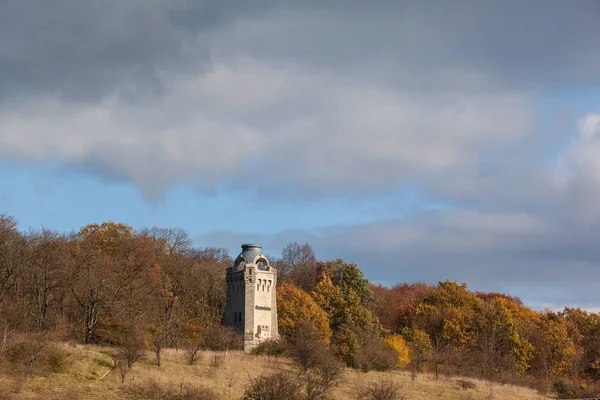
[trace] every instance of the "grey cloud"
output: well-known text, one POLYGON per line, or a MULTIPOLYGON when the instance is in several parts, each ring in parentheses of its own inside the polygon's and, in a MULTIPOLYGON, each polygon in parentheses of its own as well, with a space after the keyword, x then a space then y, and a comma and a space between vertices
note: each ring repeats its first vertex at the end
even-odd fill
POLYGON ((276 60, 283 65, 308 65, 332 69, 342 73, 369 75, 373 81, 383 80, 387 84, 418 91, 445 88, 457 90, 477 90, 496 85, 535 89, 559 88, 563 85, 598 83, 600 58, 595 50, 595 42, 600 33, 596 20, 600 10, 597 3, 591 1, 569 2, 551 0, 540 2, 506 1, 502 2, 452 1, 401 2, 397 1, 352 2, 321 2, 321 6, 281 6, 276 10, 238 21, 231 29, 215 38, 215 53, 235 57, 241 54, 276 60))
POLYGON ((437 1, 309 2, 280 1, 188 0, 77 1, 5 0, 0 19, 0 95, 39 91, 80 98, 106 95, 116 87, 136 84, 137 88, 160 90, 163 80, 176 73, 184 71, 196 73, 210 67, 210 53, 225 58, 252 57, 283 65, 328 69, 341 73, 368 75, 369 79, 406 88, 438 90, 442 87, 464 90, 494 83, 521 87, 535 84, 558 85, 597 82, 600 59, 596 51, 596 40, 600 35, 597 19, 600 9, 595 1, 566 2, 557 0, 522 2, 437 1))
MULTIPOLYGON (((206 187, 244 182, 247 175, 262 174, 266 187, 316 195, 389 190, 405 184, 429 185, 428 190, 459 197, 481 190, 482 174, 472 176, 472 171, 481 171, 492 150, 518 151, 535 128, 535 90, 595 81, 600 66, 594 40, 599 30, 594 17, 598 8, 594 2, 500 2, 457 1, 407 2, 383 1, 367 2, 217 1, 155 0, 143 1, 7 0, 0 15, 0 151, 5 155, 36 161, 54 160, 70 168, 83 168, 105 178, 133 180, 147 195, 155 196, 180 179, 195 179, 206 187), (463 186, 443 187, 449 174, 463 186)), ((500 161, 497 167, 503 174, 507 163, 500 161)))
POLYGON ((2 3, 0 18, 0 97, 16 97, 43 93, 59 96, 64 99, 95 100, 109 94, 116 87, 135 85, 138 91, 143 90, 152 95, 160 91, 162 75, 185 71, 191 68, 195 71, 208 61, 206 45, 194 40, 195 32, 210 28, 210 19, 199 20, 193 33, 175 24, 174 13, 182 12, 186 3, 182 0, 166 1, 162 0, 100 1, 59 0, 50 2, 37 0, 7 0, 2 3))

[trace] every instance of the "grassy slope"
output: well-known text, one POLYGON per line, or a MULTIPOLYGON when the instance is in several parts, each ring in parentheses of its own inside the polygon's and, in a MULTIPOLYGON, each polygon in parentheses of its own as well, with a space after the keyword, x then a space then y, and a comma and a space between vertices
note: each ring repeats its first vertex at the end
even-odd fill
MULTIPOLYGON (((270 359, 264 356, 246 356, 239 352, 231 352, 219 366, 213 366, 214 353, 206 352, 195 366, 185 365, 184 354, 171 349, 165 350, 163 354, 163 366, 159 368, 149 361, 140 361, 127 376, 125 385, 120 384, 120 377, 117 370, 113 370, 100 380, 110 369, 112 362, 108 349, 91 346, 86 347, 61 344, 62 348, 70 355, 63 372, 42 377, 17 377, 6 375, 0 375, 0 400, 3 392, 7 398, 24 399, 38 398, 43 399, 116 399, 125 398, 127 391, 123 388, 152 381, 157 385, 176 391, 181 387, 208 387, 220 394, 222 399, 239 399, 248 380, 265 372, 289 369, 290 365, 286 359, 270 359)), ((442 378, 435 382, 430 375, 419 375, 413 382, 409 373, 401 371, 392 373, 363 373, 347 369, 334 396, 340 399, 355 399, 357 390, 368 383, 382 379, 392 379, 402 385, 405 392, 410 400, 451 399, 463 400, 470 399, 502 400, 521 399, 545 399, 532 390, 508 385, 501 385, 469 379, 476 384, 476 389, 462 390, 456 383, 454 378, 442 378)))

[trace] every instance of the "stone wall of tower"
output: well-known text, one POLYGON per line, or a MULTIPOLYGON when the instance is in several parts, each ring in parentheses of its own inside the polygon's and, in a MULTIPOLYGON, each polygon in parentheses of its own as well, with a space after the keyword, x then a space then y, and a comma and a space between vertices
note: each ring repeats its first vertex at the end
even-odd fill
MULTIPOLYGON (((277 321, 276 287, 277 281, 277 271, 270 266, 266 258, 255 250, 254 252, 243 251, 236 260, 233 267, 229 268, 226 275, 227 283, 227 292, 226 309, 224 319, 224 324, 244 333, 244 352, 249 352, 263 341, 279 339, 277 321), (261 269, 257 267, 260 262, 261 269)), ((256 247, 260 245, 251 245, 256 247)))

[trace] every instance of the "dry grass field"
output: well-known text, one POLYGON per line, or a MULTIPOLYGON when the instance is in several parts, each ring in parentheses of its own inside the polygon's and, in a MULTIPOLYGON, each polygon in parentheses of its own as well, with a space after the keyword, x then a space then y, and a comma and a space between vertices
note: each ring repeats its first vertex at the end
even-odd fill
MULTIPOLYGON (((249 381, 265 372, 287 370, 292 367, 286 359, 263 356, 247 356, 238 351, 230 352, 226 357, 222 353, 204 352, 195 366, 186 365, 184 353, 169 349, 163 352, 163 365, 159 368, 151 361, 143 360, 134 365, 122 385, 118 369, 112 369, 113 360, 110 355, 110 349, 91 346, 60 344, 60 348, 68 355, 61 372, 38 376, 31 376, 7 373, 0 375, 0 400, 33 399, 98 399, 159 398, 160 393, 178 393, 197 388, 207 388, 213 390, 222 399, 239 399, 249 381), (141 392, 139 388, 150 388, 150 391, 141 392), (150 397, 149 393, 157 393, 156 397, 150 397)), ((442 377, 437 382, 429 375, 419 375, 413 380, 410 373, 402 371, 390 373, 364 373, 347 369, 334 393, 336 399, 355 399, 362 388, 372 382, 392 379, 400 385, 409 400, 454 399, 458 400, 477 399, 487 400, 548 399, 530 389, 508 385, 501 385, 470 379, 476 386, 471 389, 462 389, 456 382, 457 377, 449 378, 442 377)))

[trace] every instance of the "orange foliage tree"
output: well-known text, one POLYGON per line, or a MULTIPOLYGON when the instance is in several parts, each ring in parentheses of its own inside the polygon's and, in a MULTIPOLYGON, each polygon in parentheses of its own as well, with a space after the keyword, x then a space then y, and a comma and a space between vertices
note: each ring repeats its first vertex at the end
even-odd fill
POLYGON ((300 327, 311 326, 324 343, 328 343, 331 337, 331 332, 327 315, 312 298, 309 294, 289 283, 283 283, 278 286, 277 291, 278 319, 278 328, 281 335, 290 337, 293 336, 300 327))

